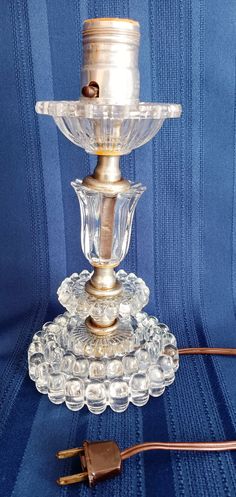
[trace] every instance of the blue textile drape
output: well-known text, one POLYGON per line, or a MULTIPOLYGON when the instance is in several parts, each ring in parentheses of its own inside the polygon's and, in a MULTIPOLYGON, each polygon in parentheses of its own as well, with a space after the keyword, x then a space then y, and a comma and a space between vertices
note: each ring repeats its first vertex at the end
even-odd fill
POLYGON ((143 277, 151 289, 151 298, 147 309, 169 325, 177 337, 179 346, 236 346, 235 314, 236 308, 235 99, 235 29, 236 7, 234 0, 1 0, 0 20, 1 30, 0 142, 1 158, 0 194, 1 212, 1 326, 0 343, 1 357, 0 438, 0 496, 5 497, 40 497, 104 495, 143 497, 202 496, 236 496, 235 453, 198 454, 182 453, 153 453, 135 457, 125 463, 122 476, 102 484, 93 491, 82 485, 61 489, 55 485, 56 476, 76 471, 76 462, 58 462, 53 455, 59 449, 78 445, 85 439, 116 438, 121 448, 146 440, 211 440, 236 438, 236 361, 232 358, 182 358, 176 381, 160 399, 153 399, 142 409, 131 406, 124 414, 115 414, 108 409, 103 415, 95 416, 85 411, 73 414, 63 406, 55 406, 37 392, 27 373, 27 348, 34 332, 61 310, 56 298, 56 289, 64 277, 87 266, 80 247, 80 220, 78 203, 69 181, 87 175, 95 161, 61 135, 50 118, 38 117, 33 110, 36 100, 75 99, 80 96, 81 28, 84 18, 113 16, 134 18, 140 21, 142 34, 140 55, 141 97, 144 101, 179 102, 183 104, 183 118, 166 123, 154 140, 122 160, 123 176, 142 181, 148 189, 138 205, 130 251, 122 267, 143 277))

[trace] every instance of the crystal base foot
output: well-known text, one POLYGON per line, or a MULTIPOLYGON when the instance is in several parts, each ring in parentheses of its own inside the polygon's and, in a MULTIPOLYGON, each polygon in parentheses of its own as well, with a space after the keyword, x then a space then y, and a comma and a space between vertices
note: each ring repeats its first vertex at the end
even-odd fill
POLYGON ((37 332, 34 336, 28 352, 29 376, 35 383, 37 390, 43 394, 47 394, 50 401, 56 404, 65 403, 68 408, 73 411, 78 411, 86 405, 90 412, 97 414, 103 413, 108 406, 115 412, 124 412, 130 403, 140 407, 148 402, 150 396, 157 397, 163 394, 165 388, 173 383, 179 364, 178 351, 176 347, 176 339, 165 324, 159 323, 157 319, 142 312, 138 313, 134 318, 121 318, 117 329, 111 335, 98 337, 88 332, 81 317, 66 312, 55 318, 53 322, 46 323, 41 331, 37 332))

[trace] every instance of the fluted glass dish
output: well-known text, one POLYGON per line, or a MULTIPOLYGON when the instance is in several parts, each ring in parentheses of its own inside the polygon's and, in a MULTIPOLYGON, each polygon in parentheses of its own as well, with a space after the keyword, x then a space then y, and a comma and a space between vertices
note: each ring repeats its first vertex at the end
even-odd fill
POLYGON ((36 107, 36 113, 52 116, 60 131, 71 141, 75 144, 83 148, 89 153, 99 155, 124 155, 145 144, 155 136, 161 127, 165 119, 170 118, 178 118, 181 114, 181 105, 177 104, 143 103, 141 102, 135 105, 106 105, 82 100, 76 101, 51 101, 37 102, 36 107))
POLYGON ((92 265, 96 264, 103 265, 118 265, 123 259, 127 253, 130 241, 132 222, 134 213, 138 200, 146 188, 140 183, 134 184, 130 183, 130 188, 126 191, 116 195, 112 195, 94 190, 83 185, 81 180, 75 180, 72 184, 79 199, 81 211, 81 242, 83 253, 92 265))

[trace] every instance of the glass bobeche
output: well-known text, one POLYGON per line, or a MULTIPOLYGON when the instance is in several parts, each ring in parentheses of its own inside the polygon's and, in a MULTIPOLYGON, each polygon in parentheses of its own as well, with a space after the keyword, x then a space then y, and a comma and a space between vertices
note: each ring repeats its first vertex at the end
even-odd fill
POLYGON ((77 101, 58 101, 38 102, 36 105, 36 111, 40 114, 49 115, 53 117, 57 126, 66 137, 75 144, 85 149, 87 153, 95 154, 124 155, 143 145, 153 138, 160 129, 166 118, 178 118, 181 114, 181 106, 177 104, 143 103, 141 102, 135 105, 107 105, 81 100, 77 101))

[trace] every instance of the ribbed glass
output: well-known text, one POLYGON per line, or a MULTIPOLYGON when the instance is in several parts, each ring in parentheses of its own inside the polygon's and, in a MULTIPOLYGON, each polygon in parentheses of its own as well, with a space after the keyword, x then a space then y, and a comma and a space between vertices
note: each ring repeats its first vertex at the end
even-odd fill
POLYGON ((129 247, 132 223, 134 213, 136 205, 145 188, 141 183, 134 184, 130 183, 130 189, 124 193, 120 193, 114 196, 93 190, 83 185, 81 180, 75 180, 72 184, 79 199, 81 211, 81 243, 83 252, 85 256, 91 264, 114 265, 118 265, 123 259, 127 253, 129 247))
POLYGON ((75 144, 85 149, 88 153, 104 155, 120 155, 127 154, 146 143, 154 137, 161 127, 166 118, 175 118, 181 116, 181 106, 177 104, 167 104, 139 103, 136 105, 104 105, 90 102, 78 101, 73 101, 69 102, 63 101, 50 101, 36 103, 36 111, 41 114, 51 115, 54 119, 58 127, 65 136, 75 144))
POLYGON ((85 149, 87 153, 98 154, 113 154, 121 155, 130 153, 134 149, 143 145, 156 135, 163 123, 163 120, 141 119, 126 119, 122 121, 106 119, 97 119, 79 118, 61 117, 59 118, 54 118, 57 125, 61 132, 71 141, 75 144, 85 149))

